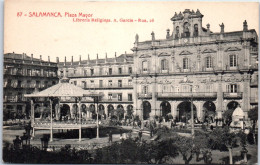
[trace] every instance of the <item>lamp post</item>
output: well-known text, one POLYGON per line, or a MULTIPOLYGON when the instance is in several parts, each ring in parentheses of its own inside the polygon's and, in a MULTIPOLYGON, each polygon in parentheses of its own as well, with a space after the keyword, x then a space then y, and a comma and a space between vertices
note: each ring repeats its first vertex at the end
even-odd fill
POLYGON ((193 139, 194 137, 194 117, 193 104, 193 96, 192 85, 190 85, 191 93, 191 133, 193 139))
POLYGON ((97 121, 97 133, 96 137, 98 140, 99 136, 99 121, 98 114, 99 112, 98 111, 99 107, 98 109, 98 104, 99 96, 94 96, 94 105, 96 103, 97 104, 96 107, 97 121))

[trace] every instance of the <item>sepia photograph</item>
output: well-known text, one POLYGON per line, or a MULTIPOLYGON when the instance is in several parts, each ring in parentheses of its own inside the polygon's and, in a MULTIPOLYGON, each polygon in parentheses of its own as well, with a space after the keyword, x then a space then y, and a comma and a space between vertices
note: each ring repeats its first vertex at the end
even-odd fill
POLYGON ((4 34, 3 75, 2 163, 21 164, 258 164, 258 46, 259 22, 259 2, 239 2, 153 1, 120 1, 52 0, 6 0, 4 4, 4 34))

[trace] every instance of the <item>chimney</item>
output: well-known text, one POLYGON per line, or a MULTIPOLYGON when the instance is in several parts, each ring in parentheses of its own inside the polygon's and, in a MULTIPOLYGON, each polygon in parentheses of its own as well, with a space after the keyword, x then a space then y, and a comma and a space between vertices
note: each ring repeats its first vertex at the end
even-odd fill
POLYGON ((205 25, 207 26, 207 34, 210 34, 210 24, 205 25))
POLYGON ((90 62, 90 58, 88 53, 88 63, 87 61, 88 65, 90 62))
POLYGON ((99 57, 98 59, 98 53, 96 59, 96 65, 98 62, 99 57))
POLYGON ((107 61, 107 54, 106 52, 105 59, 105 64, 107 61))
POLYGON ((79 55, 79 65, 81 65, 81 55, 79 55))
POLYGON ((126 58, 126 54, 127 54, 125 50, 124 62, 126 63, 127 62, 126 58))
POLYGON ((167 31, 166 38, 166 39, 170 39, 170 29, 165 30, 167 31))
POLYGON ((151 37, 152 35, 152 41, 156 40, 155 39, 155 34, 152 30, 151 37))
POLYGON ((50 64, 50 56, 48 56, 48 61, 50 64))
POLYGON ((139 40, 139 36, 140 35, 136 34, 135 39, 135 43, 134 44, 136 48, 138 45, 139 40))
POLYGON ((224 33, 224 24, 222 23, 223 24, 219 25, 221 27, 221 31, 219 32, 224 33))
POLYGON ((243 23, 243 31, 248 31, 248 27, 246 19, 243 23))
POLYGON ((23 52, 22 57, 22 63, 24 63, 25 55, 23 52))
POLYGON ((73 55, 71 58, 71 65, 73 65, 73 55))
POLYGON ((117 62, 117 56, 115 51, 115 62, 117 62))
POLYGON ((40 61, 42 61, 42 55, 40 55, 40 61))
POLYGON ((56 57, 56 62, 58 65, 59 61, 59 57, 56 57))
POLYGON ((31 63, 33 63, 33 54, 31 54, 31 63))
MULTIPOLYGON (((66 64, 66 55, 64 61, 64 67, 66 64)), ((65 73, 64 72, 64 74, 65 74, 65 73)))

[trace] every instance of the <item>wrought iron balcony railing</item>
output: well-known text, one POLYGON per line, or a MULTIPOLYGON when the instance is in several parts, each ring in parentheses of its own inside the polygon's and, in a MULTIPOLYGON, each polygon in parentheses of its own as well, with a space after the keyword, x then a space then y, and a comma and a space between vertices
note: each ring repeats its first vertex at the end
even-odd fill
POLYGON ((192 98, 190 97, 197 98, 217 98, 217 92, 158 92, 157 97, 160 98, 192 98))
POLYGON ((223 95, 223 97, 228 99, 237 98, 242 98, 243 93, 241 92, 232 93, 230 92, 224 92, 223 95))

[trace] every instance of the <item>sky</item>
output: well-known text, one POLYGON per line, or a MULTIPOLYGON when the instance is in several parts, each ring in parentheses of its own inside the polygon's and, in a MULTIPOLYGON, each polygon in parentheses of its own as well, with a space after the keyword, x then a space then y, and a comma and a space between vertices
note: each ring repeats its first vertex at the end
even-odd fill
POLYGON ((182 12, 186 9, 190 9, 196 11, 198 8, 204 16, 202 22, 202 26, 206 28, 206 24, 210 23, 210 30, 214 32, 220 32, 219 24, 224 23, 225 27, 225 32, 242 30, 244 20, 247 20, 249 29, 255 29, 259 35, 259 7, 257 2, 172 2, 168 1, 160 2, 139 2, 135 1, 129 2, 98 2, 54 0, 5 0, 4 23, 4 53, 9 53, 14 52, 20 54, 25 53, 28 55, 34 54, 34 58, 39 58, 41 54, 44 61, 50 56, 51 61, 55 61, 58 56, 63 63, 65 55, 69 62, 73 55, 76 62, 81 54, 82 60, 86 60, 89 54, 91 59, 95 59, 98 53, 99 58, 104 58, 106 53, 108 57, 114 57, 116 51, 118 56, 126 52, 132 53, 131 48, 133 48, 135 40, 135 35, 139 34, 139 41, 151 40, 151 32, 154 31, 156 39, 165 39, 166 35, 166 29, 170 28, 170 33, 172 33, 172 21, 169 21, 175 12, 182 12), (90 19, 110 19, 112 22, 74 22, 73 18, 86 19, 78 15, 80 13, 88 14, 90 19), (33 12, 38 14, 41 12, 60 12, 62 17, 29 17, 33 12), (120 19, 130 19, 137 20, 136 22, 120 22, 120 19), (148 22, 138 22, 139 19, 146 19, 148 22), (115 18, 118 22, 114 22, 115 18))

